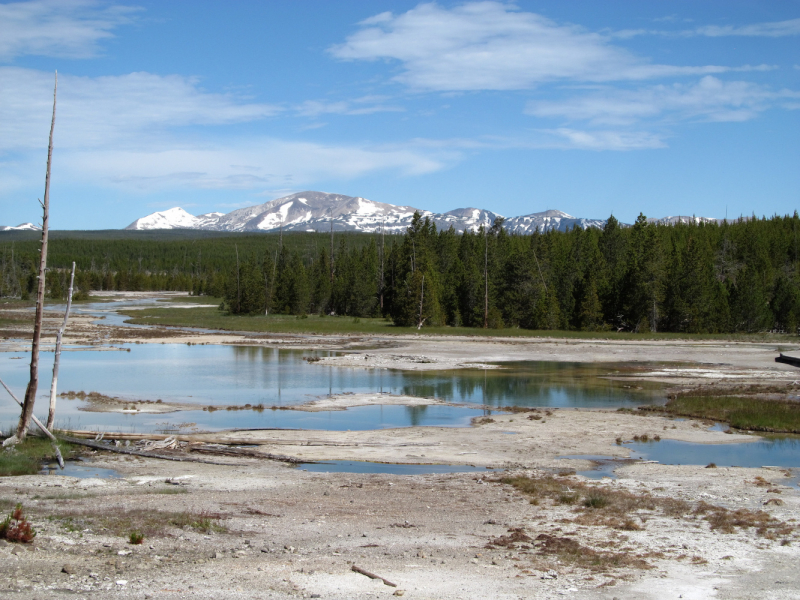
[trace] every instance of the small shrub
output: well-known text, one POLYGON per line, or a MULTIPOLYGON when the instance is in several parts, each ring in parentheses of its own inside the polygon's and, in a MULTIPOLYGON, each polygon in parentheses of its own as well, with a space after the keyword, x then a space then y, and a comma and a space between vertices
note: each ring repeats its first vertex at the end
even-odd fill
POLYGON ((137 531, 132 531, 129 535, 129 543, 133 545, 138 545, 142 544, 144 540, 144 536, 141 532, 137 531))
POLYGON ((705 468, 717 468, 717 466, 714 462, 710 462, 705 468))
POLYGON ((574 504, 579 500, 580 496, 576 493, 563 493, 558 496, 557 501, 560 504, 566 504, 570 505, 574 504))
POLYGON ((592 509, 602 508, 606 507, 609 503, 609 499, 603 494, 594 491, 590 492, 584 500, 583 505, 587 508, 594 508, 592 509))
POLYGON ((36 534, 23 512, 22 504, 18 503, 8 516, 0 523, 0 539, 5 539, 11 542, 15 542, 28 543, 32 542, 36 534))

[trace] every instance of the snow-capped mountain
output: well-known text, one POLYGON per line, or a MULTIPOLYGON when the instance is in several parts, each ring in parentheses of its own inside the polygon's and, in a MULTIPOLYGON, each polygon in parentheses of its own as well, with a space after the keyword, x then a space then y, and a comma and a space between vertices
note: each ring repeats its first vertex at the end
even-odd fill
POLYGON ((523 234, 530 234, 536 231, 545 232, 553 229, 561 231, 569 231, 575 226, 585 229, 593 227, 600 228, 605 226, 607 220, 577 218, 558 210, 547 210, 547 211, 506 219, 503 225, 507 232, 523 234))
POLYGON ((40 231, 42 228, 35 224, 28 222, 27 223, 23 223, 15 227, 11 226, 0 226, 0 231, 40 231))
MULTIPOLYGON (((386 232, 403 233, 410 224, 415 211, 431 219, 439 229, 453 228, 460 232, 477 229, 481 226, 491 226, 500 215, 484 209, 472 208, 455 209, 442 214, 407 206, 398 206, 362 198, 321 192, 307 191, 270 201, 260 205, 235 210, 227 214, 210 213, 196 217, 179 208, 154 213, 133 222, 125 229, 134 230, 163 229, 197 229, 238 232, 255 231, 328 231, 332 225, 335 230, 377 232, 383 227, 386 232)), ((550 210, 545 212, 507 219, 504 225, 509 232, 524 233, 554 229, 567 230, 576 224, 581 227, 603 227, 605 220, 578 219, 560 211, 550 210)))
POLYGON ((195 217, 180 207, 176 207, 169 210, 153 213, 145 217, 138 219, 125 228, 131 230, 176 229, 211 229, 225 213, 209 213, 195 217))
MULTIPOLYGON (((295 194, 274 200, 261 205, 236 210, 220 218, 213 229, 223 231, 272 231, 282 229, 286 231, 326 231, 330 229, 332 220, 335 230, 370 231, 379 231, 383 223, 386 231, 403 231, 410 223, 416 209, 408 206, 398 206, 377 202, 363 198, 309 191, 295 194)), ((419 212, 432 216, 427 210, 419 212)))

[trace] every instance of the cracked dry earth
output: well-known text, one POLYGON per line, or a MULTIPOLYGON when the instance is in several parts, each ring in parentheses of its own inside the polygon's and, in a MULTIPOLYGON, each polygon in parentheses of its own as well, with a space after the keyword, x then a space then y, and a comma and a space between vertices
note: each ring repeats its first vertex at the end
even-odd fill
POLYGON ((800 536, 795 528, 799 505, 797 490, 780 484, 784 472, 773 469, 709 469, 638 463, 619 469, 619 479, 593 482, 579 476, 538 469, 416 476, 311 473, 267 460, 237 460, 229 465, 184 464, 98 453, 93 464, 116 469, 124 479, 84 479, 41 475, 0 479, 0 497, 6 503, 22 501, 38 534, 32 545, 0 545, 0 597, 12 599, 81 598, 374 598, 398 595, 422 599, 491 598, 800 598, 800 536), (391 587, 351 570, 353 564, 398 585, 391 587), (145 535, 142 545, 131 545, 126 538, 133 529, 145 535), (588 508, 586 503, 600 494, 609 502, 588 508), (728 509, 717 515, 713 506, 728 509))

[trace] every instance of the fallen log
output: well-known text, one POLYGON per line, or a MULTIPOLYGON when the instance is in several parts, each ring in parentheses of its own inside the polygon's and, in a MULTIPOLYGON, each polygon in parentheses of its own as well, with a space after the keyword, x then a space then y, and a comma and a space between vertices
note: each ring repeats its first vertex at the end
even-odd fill
POLYGON ((197 447, 191 447, 189 451, 204 454, 210 454, 226 456, 239 456, 257 458, 264 458, 272 460, 294 464, 317 464, 312 461, 310 461, 288 456, 261 452, 254 450, 235 448, 219 448, 197 447))
POLYGON ((392 587, 397 587, 397 584, 393 583, 386 579, 370 572, 360 568, 355 565, 351 565, 351 570, 366 576, 372 579, 380 580, 386 585, 392 587))
POLYGON ((230 463, 224 463, 196 458, 170 455, 154 454, 147 452, 112 446, 84 439, 76 438, 69 436, 61 435, 59 439, 74 444, 84 446, 99 450, 122 454, 180 462, 192 462, 226 466, 242 466, 242 465, 230 463))
POLYGON ((780 353, 778 357, 775 358, 775 362, 777 362, 792 365, 790 366, 800 367, 800 357, 797 357, 780 353))

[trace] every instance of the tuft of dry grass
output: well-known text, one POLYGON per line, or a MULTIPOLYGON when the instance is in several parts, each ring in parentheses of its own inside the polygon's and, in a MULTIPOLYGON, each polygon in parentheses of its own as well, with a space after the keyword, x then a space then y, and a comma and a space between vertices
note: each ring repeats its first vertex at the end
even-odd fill
POLYGON ((81 531, 85 529, 99 530, 104 529, 115 535, 126 537, 133 531, 147 538, 167 536, 170 528, 186 529, 190 528, 203 533, 228 531, 219 521, 224 517, 216 513, 200 512, 171 512, 142 509, 132 509, 101 514, 78 512, 56 515, 49 515, 49 519, 57 522, 68 531, 81 531))
POLYGON ((755 528, 757 534, 768 539, 775 539, 779 536, 785 536, 790 534, 794 531, 794 527, 771 516, 763 511, 754 511, 746 509, 729 510, 722 507, 711 505, 701 501, 695 509, 693 514, 703 516, 709 524, 712 530, 718 530, 724 533, 733 533, 738 529, 744 529, 755 528))
POLYGON ((583 545, 573 538, 552 535, 543 533, 536 537, 535 545, 539 554, 553 556, 561 562, 593 571, 598 572, 624 568, 649 569, 653 567, 642 558, 629 552, 614 552, 597 550, 583 545))
POLYGON ((701 518, 707 521, 712 530, 729 533, 739 529, 754 529, 757 535, 770 539, 788 535, 794 531, 794 526, 774 518, 765 512, 742 509, 732 510, 702 502, 695 505, 677 498, 653 496, 649 493, 635 493, 622 489, 614 489, 576 481, 547 476, 536 478, 517 476, 500 478, 494 481, 512 486, 520 492, 530 497, 533 505, 550 501, 555 505, 576 505, 574 510, 577 514, 572 520, 575 524, 590 526, 600 526, 629 531, 641 530, 645 520, 651 516, 660 516, 668 518, 701 518))

